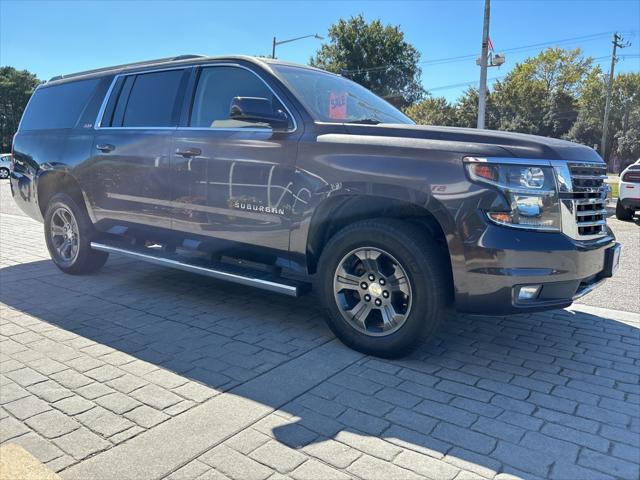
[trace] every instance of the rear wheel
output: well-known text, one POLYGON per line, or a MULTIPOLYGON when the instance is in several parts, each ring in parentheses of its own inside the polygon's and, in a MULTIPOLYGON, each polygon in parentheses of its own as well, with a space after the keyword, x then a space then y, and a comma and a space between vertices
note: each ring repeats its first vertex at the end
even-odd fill
POLYGON ((616 205, 616 215, 617 219, 624 221, 629 221, 633 219, 634 213, 635 213, 633 209, 625 208, 622 204, 619 198, 616 205))
POLYGON ((402 356, 410 352, 424 336, 429 337, 435 333, 443 317, 443 307, 447 304, 450 278, 442 250, 428 234, 420 228, 395 219, 363 220, 346 227, 335 235, 324 248, 319 270, 319 293, 327 308, 329 328, 347 345, 357 350, 368 354, 390 358, 402 356))
POLYGON ((97 270, 103 266, 108 257, 107 253, 97 251, 90 249, 90 243, 94 233, 93 226, 84 209, 77 204, 69 195, 61 193, 53 196, 49 203, 45 216, 45 238, 50 255, 56 266, 66 273, 73 274, 86 274, 97 270))
POLYGON ((10 173, 9 169, 4 167, 0 167, 0 179, 5 179, 9 178, 10 174, 10 173))

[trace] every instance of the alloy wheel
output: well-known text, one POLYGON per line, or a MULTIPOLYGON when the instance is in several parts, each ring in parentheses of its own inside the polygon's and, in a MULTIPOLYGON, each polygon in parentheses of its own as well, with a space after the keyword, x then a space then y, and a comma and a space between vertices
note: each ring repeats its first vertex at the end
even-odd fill
POLYGON ((343 319, 356 330, 370 336, 384 336, 392 334, 403 326, 406 321, 411 309, 412 294, 409 279, 403 266, 390 254, 381 249, 373 247, 361 247, 350 252, 340 261, 334 275, 334 296, 343 319))

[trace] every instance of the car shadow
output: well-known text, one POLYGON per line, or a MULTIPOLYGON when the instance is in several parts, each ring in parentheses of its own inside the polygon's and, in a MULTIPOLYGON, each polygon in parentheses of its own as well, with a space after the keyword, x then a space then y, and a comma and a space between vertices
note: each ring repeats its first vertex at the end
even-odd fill
MULTIPOLYGON (((639 326, 585 313, 561 310, 550 313, 496 317, 451 316, 434 340, 422 344, 409 357, 392 361, 365 357, 289 403, 271 405, 282 420, 271 428, 271 435, 290 448, 307 449, 328 440, 362 443, 364 451, 394 451, 398 448, 438 458, 488 477, 502 471, 526 478, 580 478, 589 472, 573 465, 577 462, 598 469, 598 458, 609 456, 623 436, 639 435, 638 397, 639 326)), ((322 312, 311 295, 293 299, 112 256, 103 270, 91 276, 74 277, 61 274, 48 260, 11 265, 0 271, 0 302, 27 315, 224 392, 229 391, 334 339, 325 325, 322 312)), ((620 478, 630 473, 620 458, 620 478)))

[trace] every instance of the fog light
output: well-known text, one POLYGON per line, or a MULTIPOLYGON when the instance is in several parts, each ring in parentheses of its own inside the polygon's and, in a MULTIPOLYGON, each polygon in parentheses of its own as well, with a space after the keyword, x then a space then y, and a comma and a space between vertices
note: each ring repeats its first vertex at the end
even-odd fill
POLYGON ((529 285, 520 287, 518 294, 518 300, 531 300, 535 299, 538 295, 541 289, 541 285, 529 285))

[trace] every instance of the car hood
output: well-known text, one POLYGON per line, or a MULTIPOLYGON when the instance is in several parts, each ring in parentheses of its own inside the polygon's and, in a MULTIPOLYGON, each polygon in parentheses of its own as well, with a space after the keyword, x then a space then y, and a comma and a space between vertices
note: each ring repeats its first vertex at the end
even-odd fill
MULTIPOLYGON (((377 138, 384 137, 387 145, 406 145, 406 139, 431 140, 439 145, 439 148, 460 151, 464 151, 464 146, 468 145, 469 155, 479 155, 496 156, 496 152, 505 152, 501 156, 535 159, 554 159, 603 163, 602 159, 592 148, 579 144, 567 141, 539 136, 508 132, 467 128, 392 124, 368 125, 344 124, 349 135, 368 136, 377 138)), ((366 139, 359 139, 366 144, 366 139)))

